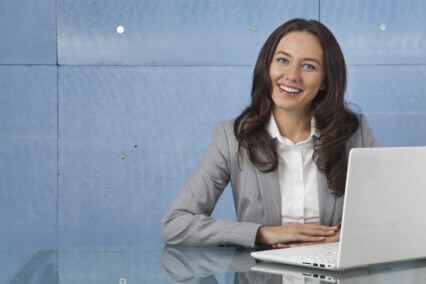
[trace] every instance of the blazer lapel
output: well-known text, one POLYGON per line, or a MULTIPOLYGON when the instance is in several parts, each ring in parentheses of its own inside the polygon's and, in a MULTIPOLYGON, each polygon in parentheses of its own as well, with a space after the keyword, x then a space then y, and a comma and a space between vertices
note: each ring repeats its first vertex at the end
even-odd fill
POLYGON ((261 199, 262 205, 265 211, 265 225, 281 225, 281 197, 279 185, 279 181, 278 170, 273 171, 271 172, 265 173, 256 168, 256 173, 258 181, 261 199))
POLYGON ((335 196, 331 193, 327 183, 326 178, 324 174, 318 170, 317 173, 318 192, 319 206, 320 224, 327 225, 331 225, 333 217, 336 200, 335 196))

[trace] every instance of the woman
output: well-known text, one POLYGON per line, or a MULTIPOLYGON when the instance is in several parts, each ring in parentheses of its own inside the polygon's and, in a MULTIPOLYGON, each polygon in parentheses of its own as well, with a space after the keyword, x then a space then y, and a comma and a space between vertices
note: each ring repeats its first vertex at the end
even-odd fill
POLYGON ((162 234, 166 243, 192 245, 232 245, 252 247, 258 244, 266 244, 275 247, 285 247, 323 242, 339 241, 339 225, 341 221, 348 155, 349 150, 354 147, 371 147, 375 145, 373 134, 363 115, 354 114, 345 106, 346 68, 341 50, 333 34, 320 22, 295 19, 283 24, 270 35, 261 50, 255 66, 251 96, 251 103, 236 120, 220 123, 216 126, 212 141, 205 156, 171 208, 162 221, 162 234), (231 183, 238 222, 214 219, 210 216, 220 195, 229 182, 231 183))

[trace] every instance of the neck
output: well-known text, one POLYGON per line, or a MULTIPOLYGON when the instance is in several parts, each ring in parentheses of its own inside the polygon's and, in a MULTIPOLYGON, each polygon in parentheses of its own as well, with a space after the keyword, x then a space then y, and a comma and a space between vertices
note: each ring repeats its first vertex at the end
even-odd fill
POLYGON ((279 131, 282 136, 285 137, 295 143, 306 140, 309 136, 311 131, 311 126, 310 124, 311 120, 311 116, 309 112, 288 112, 273 108, 273 114, 279 131))

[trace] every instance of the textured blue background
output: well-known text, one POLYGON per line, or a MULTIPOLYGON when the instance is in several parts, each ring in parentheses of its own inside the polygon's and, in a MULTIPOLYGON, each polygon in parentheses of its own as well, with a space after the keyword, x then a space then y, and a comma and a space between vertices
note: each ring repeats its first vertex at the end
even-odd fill
MULTIPOLYGON (((253 66, 261 45, 276 26, 289 19, 296 17, 319 19, 333 31, 341 44, 348 63, 349 79, 347 99, 358 106, 367 116, 381 146, 426 145, 426 1, 418 0, 403 1, 297 0, 230 1, 198 0, 121 1, 103 0, 5 0, 0 2, 0 228, 0 252, 13 250, 24 251, 34 248, 62 248, 125 245, 161 246, 159 221, 201 158, 209 142, 213 126, 218 121, 233 118, 248 104, 253 66), (125 32, 119 35, 115 29, 121 24, 125 32)), ((235 218, 231 194, 227 189, 213 215, 222 218, 235 218)), ((65 255, 60 261, 75 261, 74 255, 65 255)), ((25 259, 23 251, 16 259, 25 259)))

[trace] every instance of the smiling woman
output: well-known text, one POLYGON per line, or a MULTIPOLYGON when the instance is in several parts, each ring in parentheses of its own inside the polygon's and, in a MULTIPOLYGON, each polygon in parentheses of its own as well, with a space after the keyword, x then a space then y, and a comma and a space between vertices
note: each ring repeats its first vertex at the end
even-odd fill
POLYGON ((345 105, 346 69, 341 49, 332 33, 320 21, 295 19, 281 25, 269 36, 260 52, 254 71, 250 105, 233 121, 219 123, 216 127, 212 141, 204 158, 162 221, 162 234, 166 243, 192 245, 234 245, 252 247, 258 244, 266 244, 275 247, 285 247, 323 242, 339 241, 339 224, 342 216, 344 188, 349 150, 353 147, 371 147, 376 145, 372 132, 363 115, 351 112, 345 105), (219 220, 210 217, 218 199, 229 182, 231 183, 238 222, 219 220))

